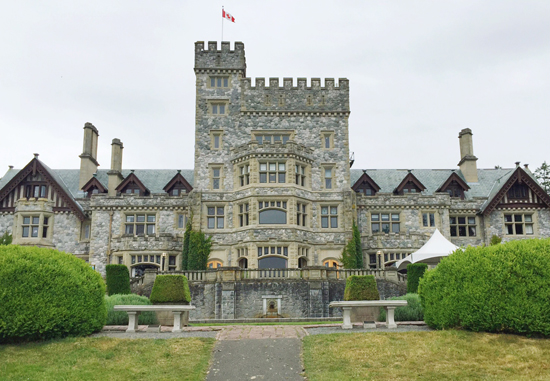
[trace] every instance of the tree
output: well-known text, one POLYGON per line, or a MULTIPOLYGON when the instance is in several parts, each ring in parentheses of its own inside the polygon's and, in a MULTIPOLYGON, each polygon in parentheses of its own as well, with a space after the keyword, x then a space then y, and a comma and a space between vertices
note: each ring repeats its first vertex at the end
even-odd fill
POLYGON ((182 270, 188 270, 188 264, 190 237, 192 230, 192 225, 191 223, 192 219, 192 215, 191 215, 187 222, 186 227, 185 233, 184 234, 184 238, 182 254, 182 270))
POLYGON ((342 264, 343 262, 343 267, 349 269, 353 269, 357 268, 357 264, 356 247, 354 239, 352 238, 346 245, 343 250, 341 260, 342 264))
POLYGON ((362 249, 361 238, 359 230, 354 220, 353 225, 353 239, 355 243, 356 250, 355 255, 356 253, 356 262, 357 268, 363 268, 363 254, 362 249))
POLYGON ((545 191, 546 193, 550 194, 550 166, 544 161, 540 167, 535 170, 535 175, 540 184, 545 191))
POLYGON ((187 263, 188 270, 206 270, 207 266, 208 259, 210 254, 212 244, 211 241, 211 237, 207 237, 202 231, 191 231, 189 239, 188 260, 188 265, 187 263))
POLYGON ((12 243, 12 235, 7 232, 5 232, 0 238, 0 245, 8 245, 12 243))

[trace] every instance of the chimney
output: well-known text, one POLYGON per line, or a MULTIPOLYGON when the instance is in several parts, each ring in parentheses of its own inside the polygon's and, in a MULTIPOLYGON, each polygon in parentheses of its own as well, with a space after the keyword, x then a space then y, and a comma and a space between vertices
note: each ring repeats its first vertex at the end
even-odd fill
POLYGON ((120 139, 115 138, 112 142, 111 167, 110 171, 108 173, 108 196, 111 197, 116 196, 116 187, 122 182, 123 178, 121 171, 122 171, 122 161, 123 145, 120 139))
POLYGON ((471 129, 467 128, 460 131, 459 135, 461 159, 458 165, 467 183, 477 183, 478 181, 477 165, 476 162, 478 158, 474 156, 473 150, 472 133, 471 129))
POLYGON ((79 183, 79 190, 91 179, 93 173, 97 172, 99 164, 97 161, 98 131, 94 125, 88 122, 84 126, 83 151, 80 156, 81 160, 79 183))

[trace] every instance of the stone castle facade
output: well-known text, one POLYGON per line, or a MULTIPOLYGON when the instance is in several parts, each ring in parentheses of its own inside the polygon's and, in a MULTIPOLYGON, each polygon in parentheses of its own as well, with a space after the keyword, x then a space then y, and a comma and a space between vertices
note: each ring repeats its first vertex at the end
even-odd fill
POLYGON ((213 238, 210 267, 291 268, 338 265, 342 249, 350 238, 353 221, 357 221, 362 237, 364 264, 372 269, 387 266, 420 248, 437 228, 451 241, 459 246, 488 244, 494 234, 506 240, 550 236, 550 198, 539 185, 527 166, 507 169, 478 169, 473 151, 472 133, 468 128, 459 132, 460 160, 457 169, 409 170, 370 170, 352 169, 349 147, 349 83, 347 79, 319 79, 291 78, 277 79, 247 78, 244 44, 236 42, 232 51, 228 42, 222 44, 197 42, 195 48, 196 95, 195 164, 194 170, 123 170, 123 142, 113 138, 110 170, 98 170, 97 153, 99 132, 91 123, 85 123, 81 170, 52 170, 36 156, 21 170, 10 168, 0 181, 0 235, 6 231, 13 233, 13 243, 57 248, 85 259, 103 274, 107 263, 126 264, 135 276, 147 268, 180 270, 183 232, 189 218, 195 230, 201 230, 213 238))

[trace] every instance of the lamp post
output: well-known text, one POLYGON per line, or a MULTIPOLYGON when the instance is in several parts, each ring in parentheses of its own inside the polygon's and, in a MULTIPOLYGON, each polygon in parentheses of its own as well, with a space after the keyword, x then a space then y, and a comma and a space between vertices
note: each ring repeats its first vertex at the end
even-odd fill
POLYGON ((377 266, 380 270, 381 269, 383 268, 382 264, 383 262, 382 260, 383 256, 383 252, 380 250, 378 250, 376 254, 377 256, 377 266))
POLYGON ((166 271, 165 270, 166 257, 166 253, 162 253, 162 272, 166 271))

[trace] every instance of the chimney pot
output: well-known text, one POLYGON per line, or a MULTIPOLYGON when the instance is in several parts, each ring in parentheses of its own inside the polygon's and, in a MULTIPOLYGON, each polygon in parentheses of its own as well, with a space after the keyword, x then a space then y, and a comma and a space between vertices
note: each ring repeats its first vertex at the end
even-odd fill
POLYGON ((520 163, 518 160, 517 162, 515 162, 516 167, 517 169, 520 165, 520 163))
POLYGON ((13 165, 9 165, 9 169, 13 169, 15 167, 13 165))
POLYGON ((524 164, 525 169, 530 169, 528 168, 529 164, 524 164))
POLYGON ((34 153, 33 156, 34 154, 34 158, 38 158, 39 154, 40 153, 34 153))

